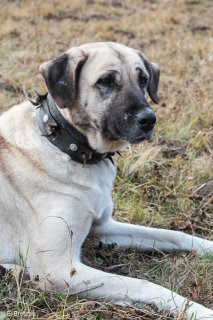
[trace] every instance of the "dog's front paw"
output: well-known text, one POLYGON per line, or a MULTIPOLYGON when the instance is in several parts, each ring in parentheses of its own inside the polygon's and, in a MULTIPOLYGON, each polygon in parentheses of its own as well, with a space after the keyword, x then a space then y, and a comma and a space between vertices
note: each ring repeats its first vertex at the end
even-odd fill
POLYGON ((198 256, 202 256, 206 254, 209 254, 213 256, 213 241, 206 240, 202 239, 199 239, 198 243, 196 243, 196 244, 193 248, 195 251, 196 249, 196 253, 198 256))
POLYGON ((201 305, 194 303, 192 305, 187 308, 186 315, 186 319, 189 320, 213 320, 213 310, 209 309, 206 308, 201 305))

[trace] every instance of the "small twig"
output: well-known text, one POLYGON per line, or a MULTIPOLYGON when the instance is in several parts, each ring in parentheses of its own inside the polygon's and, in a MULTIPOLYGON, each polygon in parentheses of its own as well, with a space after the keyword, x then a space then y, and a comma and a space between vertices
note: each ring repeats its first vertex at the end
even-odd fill
POLYGON ((91 287, 84 290, 80 291, 76 293, 70 293, 69 296, 74 296, 79 295, 86 292, 99 288, 103 286, 104 284, 105 283, 101 283, 95 286, 91 286, 91 287))
POLYGON ((182 278, 177 285, 179 289, 183 284, 184 284, 191 272, 192 271, 188 271, 182 278))
POLYGON ((121 267, 128 266, 128 264, 118 264, 117 265, 107 266, 109 267, 104 267, 101 269, 108 271, 106 270, 110 271, 108 270, 113 270, 121 267))
POLYGON ((199 229, 204 231, 208 231, 209 233, 210 229, 211 228, 200 227, 202 226, 197 225, 193 227, 196 227, 196 229, 199 229))

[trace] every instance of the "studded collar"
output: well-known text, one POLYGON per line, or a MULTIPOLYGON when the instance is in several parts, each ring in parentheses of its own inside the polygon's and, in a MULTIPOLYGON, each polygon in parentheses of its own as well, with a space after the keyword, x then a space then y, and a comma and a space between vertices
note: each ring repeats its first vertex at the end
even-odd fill
POLYGON ((32 104, 36 106, 36 112, 37 122, 42 135, 46 137, 51 143, 57 147, 63 152, 69 155, 72 160, 78 163, 85 164, 96 164, 101 161, 107 158, 114 164, 112 157, 115 153, 107 153, 101 154, 91 148, 89 145, 87 138, 68 122, 61 114, 56 106, 54 101, 49 93, 42 95, 36 91, 37 97, 36 102, 28 98, 32 104))

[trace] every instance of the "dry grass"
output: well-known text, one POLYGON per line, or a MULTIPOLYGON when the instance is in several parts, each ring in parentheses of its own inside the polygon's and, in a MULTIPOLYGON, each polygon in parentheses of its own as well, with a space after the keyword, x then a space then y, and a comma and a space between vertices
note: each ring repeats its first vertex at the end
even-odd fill
MULTIPOLYGON (((155 108, 157 114, 158 122, 154 143, 135 147, 125 151, 122 158, 118 160, 118 175, 114 191, 115 207, 115 215, 119 220, 159 227, 171 228, 212 238, 213 189, 213 114, 212 110, 213 48, 212 26, 213 6, 211 0, 112 0, 107 2, 100 0, 60 0, 35 1, 31 0, 1 0, 0 23, 0 109, 4 110, 24 99, 22 92, 24 88, 31 91, 33 86, 45 88, 37 68, 41 62, 55 56, 70 46, 93 41, 117 41, 140 49, 152 60, 160 64, 162 74, 159 94, 161 98, 160 106, 155 108)), ((95 244, 86 242, 84 249, 86 263, 108 271, 147 279, 165 286, 209 307, 213 308, 212 289, 213 260, 209 255, 199 259, 190 254, 186 255, 145 255, 130 251, 119 251, 113 247, 100 248, 95 244)), ((167 314, 161 314, 152 308, 143 311, 138 309, 121 309, 104 302, 80 300, 75 296, 53 293, 47 294, 37 291, 27 279, 21 279, 21 284, 16 282, 12 274, 0 274, 0 319, 7 319, 1 311, 34 311, 37 318, 54 319, 173 319, 167 314)), ((9 319, 18 318, 10 315, 9 319)))

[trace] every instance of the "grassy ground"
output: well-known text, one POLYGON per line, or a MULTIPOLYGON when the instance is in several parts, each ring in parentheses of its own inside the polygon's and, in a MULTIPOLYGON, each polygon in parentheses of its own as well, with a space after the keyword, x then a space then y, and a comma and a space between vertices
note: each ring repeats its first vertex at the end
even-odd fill
MULTIPOLYGON (((32 86, 45 89, 37 69, 40 63, 60 53, 71 46, 93 41, 117 41, 139 49, 161 66, 160 105, 155 107, 158 123, 154 142, 128 149, 123 154, 123 158, 118 159, 118 174, 114 191, 115 215, 118 220, 183 231, 212 239, 213 187, 213 104, 212 91, 213 67, 213 45, 212 28, 213 5, 211 0, 113 0, 109 1, 97 0, 78 1, 58 0, 35 1, 31 0, 1 0, 0 21, 0 107, 2 111, 24 99, 22 92, 24 88, 32 93, 32 86)), ((115 248, 109 247, 100 248, 97 244, 86 241, 84 248, 84 258, 87 263, 101 269, 153 281, 176 291, 213 309, 212 289, 213 257, 195 258, 193 253, 188 255, 156 254, 140 254, 133 251, 119 251, 115 248)), ((12 275, 0 269, 0 319, 6 319, 3 311, 30 311, 36 318, 55 319, 89 319, 93 320, 112 319, 172 319, 171 315, 159 313, 151 307, 145 310, 116 308, 106 302, 80 300, 75 295, 68 297, 57 293, 46 294, 37 291, 24 276, 18 284, 12 275)), ((18 317, 13 315, 10 319, 18 317)))

